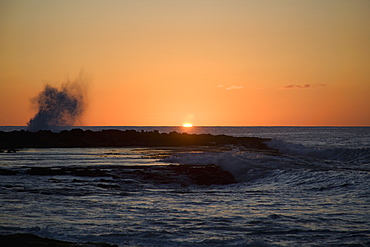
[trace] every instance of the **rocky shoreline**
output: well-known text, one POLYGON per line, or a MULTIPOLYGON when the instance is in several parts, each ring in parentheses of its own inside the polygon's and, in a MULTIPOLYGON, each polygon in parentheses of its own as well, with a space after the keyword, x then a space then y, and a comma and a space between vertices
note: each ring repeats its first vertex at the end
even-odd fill
POLYGON ((114 129, 98 131, 75 129, 67 131, 62 131, 59 133, 48 131, 41 131, 33 132, 21 130, 21 131, 4 132, 0 131, 0 150, 11 153, 21 148, 59 148, 92 147, 167 147, 190 146, 209 146, 232 145, 239 145, 248 148, 265 150, 269 149, 264 142, 271 139, 252 137, 235 137, 224 135, 198 134, 191 134, 174 132, 168 133, 160 133, 157 131, 143 131, 139 132, 134 130, 127 130, 123 131, 114 129))
POLYGON ((15 233, 17 234, 4 235, 0 235, 0 242, 2 247, 22 247, 26 246, 33 247, 51 247, 49 246, 58 247, 117 247, 117 245, 113 245, 105 243, 97 243, 91 242, 83 243, 79 243, 64 241, 40 237, 36 235, 24 233, 15 233))

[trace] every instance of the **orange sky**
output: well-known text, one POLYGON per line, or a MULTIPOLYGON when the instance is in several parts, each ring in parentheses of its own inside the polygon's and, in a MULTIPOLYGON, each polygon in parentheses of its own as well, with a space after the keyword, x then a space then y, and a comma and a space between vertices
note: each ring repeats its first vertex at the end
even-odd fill
POLYGON ((76 78, 82 70, 88 81, 88 108, 78 125, 164 126, 181 125, 185 122, 206 126, 217 126, 332 125, 361 125, 370 126, 370 0, 322 0, 318 1, 304 0, 253 0, 237 1, 233 0, 141 1, 109 0, 105 1, 85 0, 69 1, 13 0, 0 2, 0 125, 26 125, 36 112, 31 106, 30 99, 36 96, 47 83, 58 87, 64 80, 76 78))

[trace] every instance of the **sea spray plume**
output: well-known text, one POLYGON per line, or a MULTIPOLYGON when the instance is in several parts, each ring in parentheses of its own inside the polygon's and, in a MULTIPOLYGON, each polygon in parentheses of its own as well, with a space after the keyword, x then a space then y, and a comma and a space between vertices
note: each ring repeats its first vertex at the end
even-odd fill
POLYGON ((82 116, 85 108, 85 92, 86 87, 81 80, 78 80, 73 82, 68 81, 62 85, 60 89, 47 85, 45 87, 43 91, 36 97, 32 99, 32 103, 38 108, 38 112, 28 123, 28 131, 49 130, 56 131, 60 130, 60 126, 73 126, 76 121, 82 116))

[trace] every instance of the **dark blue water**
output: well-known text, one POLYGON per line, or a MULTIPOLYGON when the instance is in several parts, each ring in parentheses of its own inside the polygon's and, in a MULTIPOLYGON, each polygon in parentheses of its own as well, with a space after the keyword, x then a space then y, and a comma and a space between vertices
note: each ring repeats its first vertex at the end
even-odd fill
MULTIPOLYGON (((253 136, 274 138, 268 146, 281 150, 279 155, 263 152, 252 152, 241 147, 229 147, 225 149, 203 148, 115 148, 37 149, 25 149, 15 153, 0 153, 0 168, 17 172, 13 175, 0 175, 0 234, 8 234, 18 232, 32 233, 40 236, 80 242, 93 241, 114 243, 123 246, 370 246, 370 128, 366 127, 195 127, 186 129, 178 127, 111 127, 121 129, 172 131, 195 133, 227 134, 237 136, 253 136), (176 177, 177 181, 165 184, 150 180, 122 176, 117 167, 147 166, 149 170, 156 166, 175 164, 194 164, 205 165, 210 163, 218 165, 231 172, 237 180, 236 184, 203 186, 189 183, 186 178, 176 177), (63 168, 104 168, 115 176, 31 175, 28 171, 33 167, 63 168)), ((99 130, 105 127, 82 127, 86 129, 99 130)))

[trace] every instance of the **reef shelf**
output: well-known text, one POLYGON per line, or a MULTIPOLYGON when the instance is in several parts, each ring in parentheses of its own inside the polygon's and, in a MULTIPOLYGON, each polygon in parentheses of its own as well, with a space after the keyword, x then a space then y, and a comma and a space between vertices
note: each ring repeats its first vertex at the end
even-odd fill
MULTIPOLYGON (((194 184, 199 185, 225 185, 235 183, 237 183, 233 175, 219 166, 211 164, 205 165, 175 165, 136 166, 109 166, 87 167, 33 167, 27 168, 25 174, 33 176, 46 176, 51 177, 56 176, 91 177, 101 178, 100 182, 95 185, 99 187, 112 189, 117 188, 122 189, 122 183, 126 183, 128 181, 137 181, 141 183, 152 182, 156 184, 179 184, 184 187, 194 184)), ((19 171, 0 169, 0 175, 11 176, 17 175, 19 171)))

